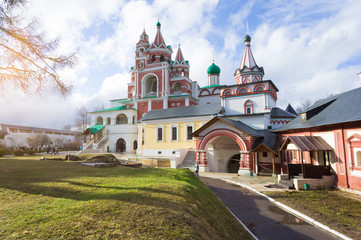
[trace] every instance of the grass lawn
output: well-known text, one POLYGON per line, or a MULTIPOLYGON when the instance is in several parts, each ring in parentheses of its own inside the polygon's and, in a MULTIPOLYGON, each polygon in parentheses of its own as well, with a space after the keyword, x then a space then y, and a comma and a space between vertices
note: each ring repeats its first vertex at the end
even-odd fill
POLYGON ((196 178, 192 172, 185 170, 147 168, 143 169, 121 167, 103 168, 96 168, 84 166, 73 162, 31 160, 24 158, 0 158, 0 239, 252 239, 242 227, 208 188, 196 178))
POLYGON ((328 226, 354 239, 360 239, 361 233, 361 201, 347 197, 348 193, 337 190, 331 191, 322 190, 318 191, 303 191, 269 192, 265 193, 274 199, 287 205, 328 226))

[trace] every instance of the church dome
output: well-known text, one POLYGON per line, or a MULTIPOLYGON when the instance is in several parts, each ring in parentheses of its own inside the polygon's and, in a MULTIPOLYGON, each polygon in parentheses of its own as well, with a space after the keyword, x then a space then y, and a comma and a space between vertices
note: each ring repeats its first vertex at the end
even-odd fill
POLYGON ((220 70, 221 71, 219 67, 213 63, 212 64, 212 65, 208 67, 207 72, 207 74, 220 74, 220 70))
POLYGON ((247 34, 244 39, 244 42, 251 42, 251 37, 247 34))

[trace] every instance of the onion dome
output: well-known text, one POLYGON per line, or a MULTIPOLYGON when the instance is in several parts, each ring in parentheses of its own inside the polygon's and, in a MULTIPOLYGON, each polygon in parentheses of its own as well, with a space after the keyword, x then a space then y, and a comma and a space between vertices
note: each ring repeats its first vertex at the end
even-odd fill
POLYGON ((161 23, 158 21, 156 25, 158 29, 159 28, 161 27, 161 23))
POLYGON ((218 66, 214 64, 214 61, 211 66, 208 67, 207 72, 208 76, 210 74, 220 74, 220 70, 221 71, 219 67, 218 66))
POLYGON ((244 42, 251 42, 251 37, 247 34, 244 39, 244 42))

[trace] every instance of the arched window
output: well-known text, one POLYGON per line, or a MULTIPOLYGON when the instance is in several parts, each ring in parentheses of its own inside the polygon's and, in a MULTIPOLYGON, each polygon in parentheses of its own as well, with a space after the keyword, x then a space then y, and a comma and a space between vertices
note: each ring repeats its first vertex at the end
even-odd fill
POLYGON ((156 60, 156 58, 154 54, 152 57, 152 62, 155 62, 156 60))
POLYGON ((233 95, 231 94, 233 94, 231 89, 227 89, 223 91, 223 96, 233 95))
POLYGON ((173 85, 174 91, 174 93, 179 92, 181 92, 181 83, 177 82, 173 85))
POLYGON ((155 76, 151 76, 145 80, 144 88, 144 95, 145 97, 152 96, 156 96, 157 92, 157 78, 155 76))
POLYGON ((133 116, 132 119, 132 124, 135 124, 136 122, 135 116, 133 116))
POLYGON ((238 89, 237 92, 239 94, 247 93, 248 91, 248 89, 246 87, 242 87, 238 89))
POLYGON ((244 104, 244 113, 247 114, 253 114, 253 102, 251 100, 247 100, 244 104))
POLYGON ((254 92, 259 92, 264 91, 264 90, 263 86, 257 86, 254 88, 254 92))
POLYGON ((134 141, 133 144, 133 150, 137 150, 138 146, 137 141, 134 141))
POLYGON ((164 55, 161 55, 160 58, 160 62, 163 62, 165 58, 164 59, 164 55))
POLYGON ((103 125, 103 118, 100 116, 99 115, 96 119, 96 125, 103 125))
POLYGON ((210 95, 210 93, 207 89, 203 89, 200 93, 200 96, 206 96, 210 95))
POLYGON ((126 115, 124 114, 119 114, 116 118, 116 123, 117 125, 124 124, 128 124, 128 119, 126 115))
POLYGON ((142 48, 140 48, 139 53, 139 57, 142 57, 144 52, 144 49, 142 48))
POLYGON ((110 125, 111 123, 111 118, 109 116, 106 120, 106 125, 110 125))

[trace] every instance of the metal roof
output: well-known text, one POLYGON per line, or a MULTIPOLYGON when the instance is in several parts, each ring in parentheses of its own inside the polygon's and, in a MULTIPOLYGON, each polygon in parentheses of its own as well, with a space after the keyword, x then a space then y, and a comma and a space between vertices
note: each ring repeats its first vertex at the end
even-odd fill
POLYGON ((94 133, 94 135, 106 126, 100 124, 92 126, 85 130, 83 134, 86 134, 90 131, 93 135, 94 133))
POLYGON ((125 106, 116 106, 118 107, 114 107, 105 109, 92 112, 93 113, 101 112, 112 111, 127 110, 137 110, 133 108, 128 108, 125 106))
POLYGON ((151 111, 146 114, 139 120, 140 122, 145 121, 161 119, 177 118, 186 117, 202 116, 215 115, 219 114, 222 111, 223 107, 218 103, 214 103, 216 104, 197 105, 182 107, 170 108, 166 109, 154 110, 151 111))
POLYGON ((290 130, 298 129, 302 129, 329 125, 350 122, 361 121, 361 88, 357 88, 352 90, 333 96, 327 98, 319 101, 309 108, 305 113, 307 116, 307 120, 302 120, 301 118, 302 112, 299 116, 289 123, 274 131, 279 132, 290 130))
POLYGON ((291 113, 281 109, 277 107, 273 107, 271 111, 271 118, 295 118, 298 116, 291 113))
POLYGON ((291 142, 300 150, 303 151, 329 151, 334 149, 321 137, 319 136, 289 136, 285 141, 282 146, 280 150, 286 150, 288 144, 291 142))

